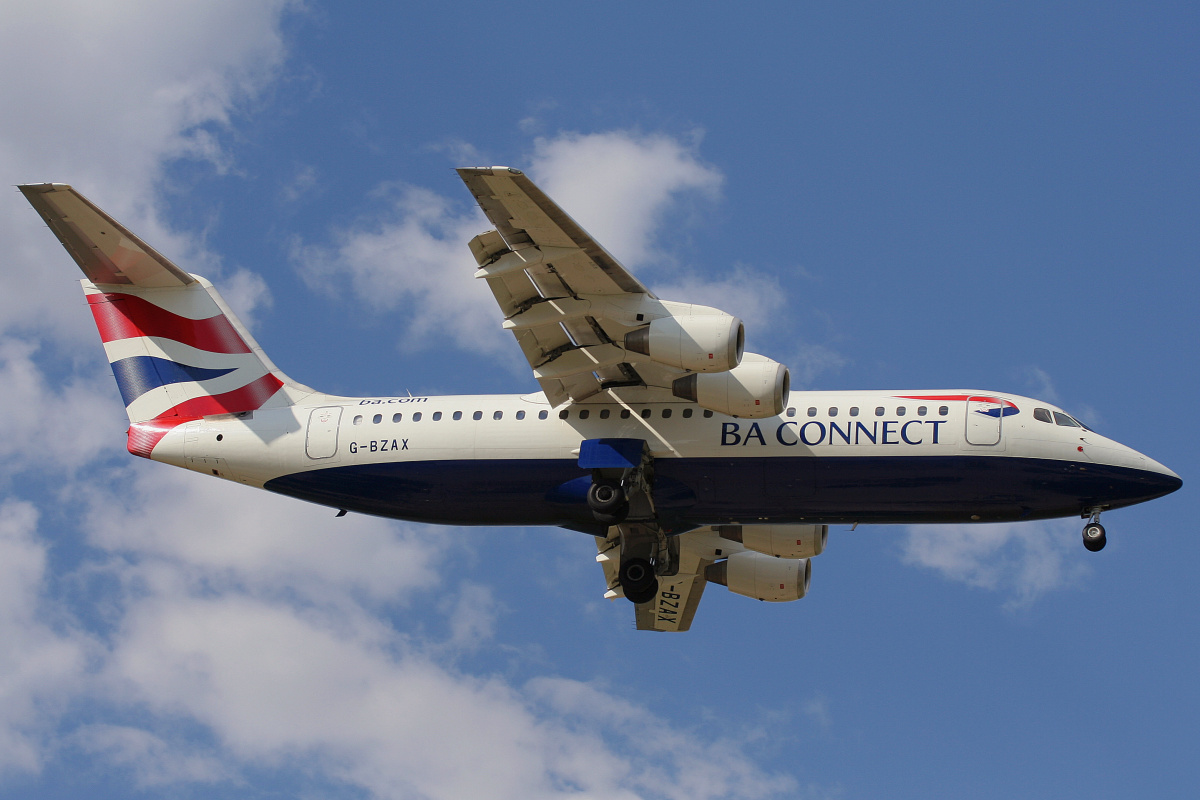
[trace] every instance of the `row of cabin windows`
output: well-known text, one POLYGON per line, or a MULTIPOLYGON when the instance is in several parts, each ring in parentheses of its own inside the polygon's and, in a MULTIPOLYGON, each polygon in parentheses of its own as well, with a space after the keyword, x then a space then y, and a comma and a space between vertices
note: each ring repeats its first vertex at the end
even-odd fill
MULTIPOLYGON (((1034 416, 1041 421, 1050 422, 1049 413, 1044 409, 1035 409, 1034 416)), ((1055 417, 1064 417, 1071 422, 1059 422, 1060 425, 1070 425, 1084 427, 1062 412, 1054 412, 1055 417)), ((579 420, 589 419, 592 409, 581 409, 576 412, 579 420)), ((662 419, 670 419, 673 415, 673 408, 664 408, 660 411, 662 419)), ((612 410, 605 408, 598 411, 598 418, 609 419, 612 410)), ((907 409, 904 405, 895 408, 895 415, 903 418, 907 413, 907 409)), ((693 416, 694 408, 683 408, 680 415, 685 419, 693 416)), ((928 415, 929 409, 925 406, 919 406, 916 410, 917 416, 923 417, 928 415)), ((648 419, 652 416, 652 409, 645 408, 640 411, 640 417, 648 419)), ((559 412, 558 417, 566 421, 570 416, 570 410, 564 409, 559 412)), ((619 413, 620 419, 628 419, 631 415, 630 409, 622 409, 619 413)), ((939 416, 947 416, 949 412, 948 406, 940 406, 937 411, 939 416)), ((836 417, 840 411, 837 407, 829 407, 827 416, 836 417)), ((884 416, 886 412, 885 406, 875 407, 875 416, 884 416)), ((383 414, 375 414, 371 420, 375 425, 383 422, 383 414)), ((857 417, 860 413, 859 407, 850 407, 848 416, 857 417)), ((431 414, 432 421, 442 420, 443 412, 437 411, 431 414)), ((807 416, 816 417, 818 413, 817 407, 808 407, 807 416)), ((410 421, 417 422, 423 418, 422 412, 414 412, 410 421)), ((516 420, 522 420, 527 416, 525 410, 520 410, 515 413, 516 420)), ((404 414, 394 413, 391 422, 397 423, 402 421, 404 414)), ((456 411, 452 413, 452 420, 462 420, 463 411, 456 411)), ((791 407, 786 410, 787 417, 795 417, 798 409, 791 407)), ((484 412, 474 411, 471 418, 477 421, 482 419, 484 412)), ((704 418, 712 418, 715 412, 705 408, 702 412, 704 418)), ((548 411, 542 409, 538 414, 538 420, 548 419, 548 411)), ((500 421, 503 417, 503 411, 495 411, 491 418, 500 421)), ((354 418, 353 425, 363 424, 364 417, 360 415, 354 418)))
MULTIPOLYGON (((586 420, 591 416, 591 409, 580 409, 577 413, 577 419, 586 420)), ((608 419, 611 415, 611 409, 600 409, 597 416, 601 419, 608 419)), ((682 418, 692 418, 695 409, 684 408, 681 413, 682 418)), ((665 408, 661 412, 662 419, 672 418, 673 409, 665 408)), ((417 422, 422 420, 423 412, 416 412, 411 415, 410 421, 417 422)), ((621 419, 628 419, 631 415, 630 409, 622 409, 619 415, 621 419)), ((443 412, 437 411, 431 414, 431 420, 436 421, 442 420, 443 412)), ((394 413, 391 418, 393 423, 402 422, 403 413, 394 413)), ((372 419, 372 424, 380 424, 383 420, 383 414, 375 414, 372 419)), ((651 418, 652 409, 641 409, 640 416, 644 418, 651 418)), ((548 419, 548 411, 541 409, 536 417, 540 420, 548 419)), ((358 415, 353 418, 353 425, 362 425, 365 417, 358 415)), ((527 415, 523 409, 514 413, 517 420, 523 420, 527 415)), ((495 411, 491 417, 495 420, 502 420, 505 412, 495 411)), ((482 419, 484 412, 474 411, 471 418, 477 421, 482 419)), ((564 409, 558 415, 560 419, 568 419, 571 411, 564 409)), ((464 412, 456 411, 452 413, 452 420, 461 420, 464 412)), ((702 411, 705 418, 712 418, 713 412, 707 409, 702 411)))
POLYGON ((1033 412, 1034 419, 1046 423, 1056 424, 1060 426, 1069 427, 1078 427, 1086 430, 1090 430, 1084 425, 1072 417, 1062 412, 1049 410, 1044 408, 1035 408, 1033 412))
MULTIPOLYGON (((929 409, 925 406, 919 406, 915 411, 917 416, 923 417, 929 415, 929 409)), ((895 416, 902 417, 907 414, 907 407, 898 405, 895 410, 895 416)), ((949 410, 948 406, 940 406, 937 410, 938 416, 948 416, 949 410)), ((815 417, 819 414, 817 407, 808 407, 807 412, 807 417, 815 417)), ((828 417, 836 417, 840 410, 836 407, 831 407, 827 409, 828 417)), ((860 409, 856 407, 849 407, 849 416, 856 417, 860 415, 860 409)), ((886 408, 881 406, 874 409, 875 415, 881 417, 886 414, 886 408)), ((795 417, 798 409, 788 408, 786 413, 788 417, 795 417)))
MULTIPOLYGON (((416 422, 421 421, 423 417, 423 412, 414 412, 411 416, 411 421, 416 422)), ((394 413, 391 420, 394 424, 401 422, 403 418, 403 413, 394 413)), ((443 419, 443 412, 437 411, 431 414, 431 420, 436 421, 443 419)), ((375 414, 372 419, 372 424, 380 424, 383 420, 383 414, 375 414)), ((461 420, 463 416, 463 411, 456 411, 452 413, 452 420, 461 420)), ((363 424, 364 416, 359 415, 354 417, 352 424, 357 425, 363 424)), ((515 419, 521 420, 525 418, 527 413, 523 410, 515 412, 515 419)), ((471 418, 477 421, 482 419, 483 411, 474 411, 471 418)), ((491 417, 495 420, 502 420, 504 412, 495 411, 491 417)), ((548 413, 545 409, 538 413, 538 419, 544 420, 548 418, 548 413)))

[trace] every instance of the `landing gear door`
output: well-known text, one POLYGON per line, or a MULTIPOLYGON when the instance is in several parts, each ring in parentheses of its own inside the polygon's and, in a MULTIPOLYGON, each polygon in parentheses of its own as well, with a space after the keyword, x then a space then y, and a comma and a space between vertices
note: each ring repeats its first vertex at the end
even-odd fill
POLYGON ((306 454, 313 459, 325 459, 333 457, 337 453, 339 424, 342 411, 342 407, 323 407, 312 410, 309 417, 306 440, 306 454))
POLYGON ((993 446, 1001 443, 1001 430, 1004 407, 1004 401, 994 397, 972 396, 967 401, 966 426, 965 437, 970 445, 993 446))

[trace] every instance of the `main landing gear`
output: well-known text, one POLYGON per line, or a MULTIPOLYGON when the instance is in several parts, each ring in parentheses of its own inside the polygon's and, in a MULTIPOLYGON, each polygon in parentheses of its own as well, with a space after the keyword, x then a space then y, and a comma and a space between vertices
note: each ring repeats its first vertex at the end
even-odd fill
POLYGON ((644 440, 605 439, 585 441, 581 447, 580 465, 592 471, 592 482, 585 497, 594 520, 607 528, 606 538, 598 541, 604 561, 617 569, 606 568, 610 589, 617 589, 634 604, 652 602, 659 592, 659 576, 675 575, 678 569, 678 542, 665 535, 659 527, 652 497, 653 460, 644 440))
POLYGON ((1100 509, 1093 509, 1083 515, 1089 517, 1089 522, 1083 527, 1082 536, 1084 546, 1088 551, 1097 552, 1103 549, 1106 544, 1106 535, 1105 528, 1099 523, 1100 509))

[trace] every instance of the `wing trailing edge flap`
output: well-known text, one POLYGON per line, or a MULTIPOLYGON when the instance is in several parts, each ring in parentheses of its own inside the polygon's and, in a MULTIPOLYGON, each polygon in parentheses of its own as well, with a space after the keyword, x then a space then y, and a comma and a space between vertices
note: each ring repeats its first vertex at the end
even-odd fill
POLYGON ((557 406, 569 400, 584 400, 601 392, 606 384, 627 387, 645 386, 620 343, 626 331, 642 324, 633 306, 652 294, 522 173, 499 167, 458 170, 461 177, 496 230, 477 235, 469 244, 478 266, 475 276, 486 281, 504 315, 504 327, 513 331, 550 404, 557 406))
MULTIPOLYGON (((707 582, 704 576, 705 568, 737 545, 720 537, 711 526, 677 535, 679 550, 678 571, 674 576, 659 576, 659 592, 652 601, 634 605, 637 630, 645 630, 682 632, 690 628, 707 582)), ((604 596, 608 599, 623 597, 618 577, 621 550, 619 528, 612 527, 607 537, 595 537, 598 551, 596 558, 603 570, 607 588, 604 596)))

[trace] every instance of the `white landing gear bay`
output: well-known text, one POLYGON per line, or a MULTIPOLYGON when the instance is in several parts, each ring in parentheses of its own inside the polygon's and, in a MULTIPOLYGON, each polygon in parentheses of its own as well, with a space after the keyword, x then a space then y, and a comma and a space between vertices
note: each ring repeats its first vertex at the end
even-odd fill
POLYGON ((763 601, 797 601, 808 592, 812 559, 825 551, 829 524, 1006 522, 1072 516, 1084 518, 1083 545, 1099 551, 1107 539, 1099 514, 1177 491, 1182 482, 1171 469, 1095 432, 1049 403, 1005 393, 969 389, 790 393, 787 367, 765 356, 744 352, 743 321, 715 308, 659 299, 526 177, 514 168, 459 169, 458 173, 494 227, 468 244, 499 306, 498 322, 513 332, 542 391, 523 395, 344 397, 325 394, 291 380, 274 365, 207 280, 185 272, 64 183, 19 187, 85 274, 82 285, 128 413, 130 453, 338 509, 392 518, 453 525, 557 525, 595 536, 606 596, 633 601, 639 629, 687 631, 708 582, 763 601))

